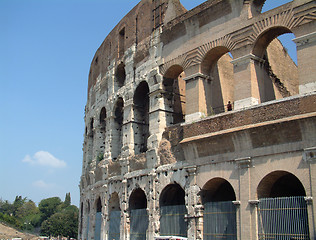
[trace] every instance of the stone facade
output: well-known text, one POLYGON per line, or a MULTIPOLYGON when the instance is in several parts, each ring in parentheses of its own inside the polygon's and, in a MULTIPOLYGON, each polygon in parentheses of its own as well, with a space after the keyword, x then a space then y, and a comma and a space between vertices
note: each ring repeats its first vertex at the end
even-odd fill
POLYGON ((231 202, 236 210, 234 218, 235 233, 230 238, 220 231, 216 236, 225 239, 260 239, 260 201, 264 198, 303 196, 306 201, 309 239, 316 239, 316 210, 312 200, 316 193, 316 4, 314 0, 296 0, 264 13, 260 13, 265 0, 209 0, 188 12, 178 0, 142 0, 119 23, 106 38, 96 53, 91 65, 88 88, 88 98, 85 110, 85 132, 83 148, 83 162, 80 186, 81 201, 80 206, 79 239, 153 239, 167 232, 172 235, 161 223, 163 206, 185 206, 185 214, 181 215, 186 225, 183 236, 189 239, 214 239, 207 234, 206 203, 231 202), (293 62, 277 37, 285 33, 294 33, 297 47, 298 65, 293 62), (132 210, 146 210, 145 229, 135 238, 132 210), (115 212, 119 214, 119 229, 114 233, 113 220, 115 212), (232 102, 233 110, 227 111, 227 102, 232 102))

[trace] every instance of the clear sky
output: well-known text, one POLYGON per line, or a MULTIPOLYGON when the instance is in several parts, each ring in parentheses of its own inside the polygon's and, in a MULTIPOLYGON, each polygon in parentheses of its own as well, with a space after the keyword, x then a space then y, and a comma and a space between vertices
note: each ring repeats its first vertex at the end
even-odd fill
MULTIPOLYGON (((57 196, 64 200, 66 192, 71 192, 72 204, 79 205, 79 190, 78 185, 80 180, 82 163, 82 150, 84 127, 84 110, 86 99, 88 76, 91 61, 96 51, 107 35, 125 14, 137 4, 139 0, 0 0, 0 109, 0 198, 12 202, 16 195, 21 195, 38 203, 41 199, 57 196)), ((290 1, 288 0, 267 0, 264 11, 290 1)), ((182 0, 183 5, 189 10, 205 1, 201 0, 182 0)), ((292 45, 287 46, 291 52, 296 52, 292 45)))

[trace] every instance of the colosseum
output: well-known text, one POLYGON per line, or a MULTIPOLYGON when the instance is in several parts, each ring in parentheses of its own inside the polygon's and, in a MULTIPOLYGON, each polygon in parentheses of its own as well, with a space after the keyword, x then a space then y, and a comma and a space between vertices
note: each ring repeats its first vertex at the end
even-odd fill
POLYGON ((96 52, 91 64, 88 83, 88 97, 85 109, 85 126, 82 173, 80 187, 79 239, 111 240, 180 239, 236 239, 240 240, 273 239, 316 239, 316 207, 312 200, 316 193, 316 0, 296 0, 262 13, 262 8, 267 0, 209 0, 189 11, 184 8, 179 0, 142 0, 115 26, 96 52), (297 65, 290 57, 278 37, 288 33, 294 34, 293 41, 296 45, 297 65))

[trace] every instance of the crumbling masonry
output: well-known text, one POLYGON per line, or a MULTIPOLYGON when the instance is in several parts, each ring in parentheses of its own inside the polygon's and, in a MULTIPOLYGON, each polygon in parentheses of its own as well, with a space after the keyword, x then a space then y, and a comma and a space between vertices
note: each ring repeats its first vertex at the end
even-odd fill
POLYGON ((179 236, 191 239, 279 239, 280 235, 287 239, 316 239, 316 208, 313 201, 316 194, 316 2, 312 0, 296 0, 267 12, 260 13, 265 0, 209 0, 189 11, 182 6, 179 0, 141 0, 119 23, 106 38, 96 53, 91 65, 88 87, 88 98, 85 111, 85 129, 82 174, 80 185, 81 200, 80 204, 79 239, 153 239, 160 236, 179 236), (287 32, 295 35, 298 63, 294 63, 277 37, 287 32), (233 111, 226 111, 229 100, 233 106, 233 111))

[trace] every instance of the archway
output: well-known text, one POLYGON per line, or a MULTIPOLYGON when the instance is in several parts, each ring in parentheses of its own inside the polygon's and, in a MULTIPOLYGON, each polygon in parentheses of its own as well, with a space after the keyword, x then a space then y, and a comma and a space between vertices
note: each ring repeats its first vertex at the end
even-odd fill
POLYGON ((116 192, 112 194, 109 200, 108 208, 109 214, 109 222, 108 239, 115 240, 120 240, 120 232, 121 214, 120 203, 118 194, 116 192))
POLYGON ((164 188, 161 193, 159 201, 160 205, 160 236, 176 236, 187 237, 187 224, 184 217, 187 212, 185 201, 185 193, 181 186, 175 183, 176 184, 170 184, 164 188))
POLYGON ((134 98, 134 123, 133 127, 134 133, 134 142, 135 150, 134 148, 135 154, 137 154, 142 153, 147 151, 147 140, 149 136, 149 88, 147 82, 143 81, 138 86, 135 91, 134 98))
POLYGON ((124 113, 123 109, 124 107, 124 103, 122 98, 120 96, 117 101, 114 110, 114 125, 112 131, 112 142, 111 146, 112 152, 112 158, 114 161, 118 158, 121 153, 122 145, 123 145, 122 138, 122 129, 124 113))
POLYGON ((105 130, 106 128, 106 118, 107 116, 105 107, 104 107, 101 109, 99 121, 101 126, 101 129, 105 130))
POLYGON ((234 96, 234 80, 232 58, 228 48, 223 46, 219 46, 210 50, 205 56, 201 64, 201 71, 204 75, 208 76, 208 80, 205 84, 205 92, 207 108, 207 115, 217 114, 223 112, 227 110, 225 106, 229 102, 233 102, 234 96))
POLYGON ((259 239, 271 238, 276 239, 282 235, 286 239, 309 239, 309 232, 307 208, 304 197, 306 194, 304 187, 298 178, 294 175, 285 171, 275 171, 264 177, 259 184, 257 190, 259 200, 258 211, 259 239), (287 219, 290 221, 283 221, 287 219))
POLYGON ((83 219, 84 207, 83 202, 81 202, 80 207, 80 223, 79 230, 79 234, 82 238, 83 231, 82 233, 83 227, 83 219))
POLYGON ((185 74, 182 67, 178 65, 173 65, 175 66, 170 67, 164 75, 163 82, 164 94, 165 106, 167 118, 167 124, 175 124, 179 123, 184 122, 185 114, 185 87, 186 89, 184 78, 185 78, 185 74))
POLYGON ((100 196, 96 202, 96 208, 95 223, 94 228, 95 226, 94 239, 96 240, 100 240, 101 238, 101 234, 102 218, 102 204, 100 196))
POLYGON ((146 233, 148 226, 149 222, 147 210, 147 199, 145 194, 143 190, 139 188, 133 191, 131 195, 129 200, 130 220, 130 239, 133 240, 146 240, 146 233))
POLYGON ((299 86, 297 65, 289 55, 287 49, 282 44, 278 37, 284 36, 287 34, 292 34, 291 30, 286 27, 279 26, 277 27, 272 27, 259 35, 255 43, 252 53, 260 59, 259 64, 255 64, 255 70, 258 83, 260 102, 265 102, 298 94, 298 86, 299 86))
POLYGON ((125 65, 122 61, 118 66, 116 70, 116 73, 115 73, 117 85, 120 89, 123 85, 124 86, 126 78, 125 65))
POLYGON ((89 239, 89 235, 90 221, 90 203, 88 200, 87 204, 86 211, 85 210, 87 217, 86 230, 85 239, 89 239))
POLYGON ((214 178, 206 183, 202 189, 200 194, 204 207, 203 222, 203 234, 205 240, 211 240, 220 238, 229 239, 237 239, 236 209, 235 205, 232 202, 236 200, 236 196, 233 188, 230 183, 226 180, 222 178, 214 178))

